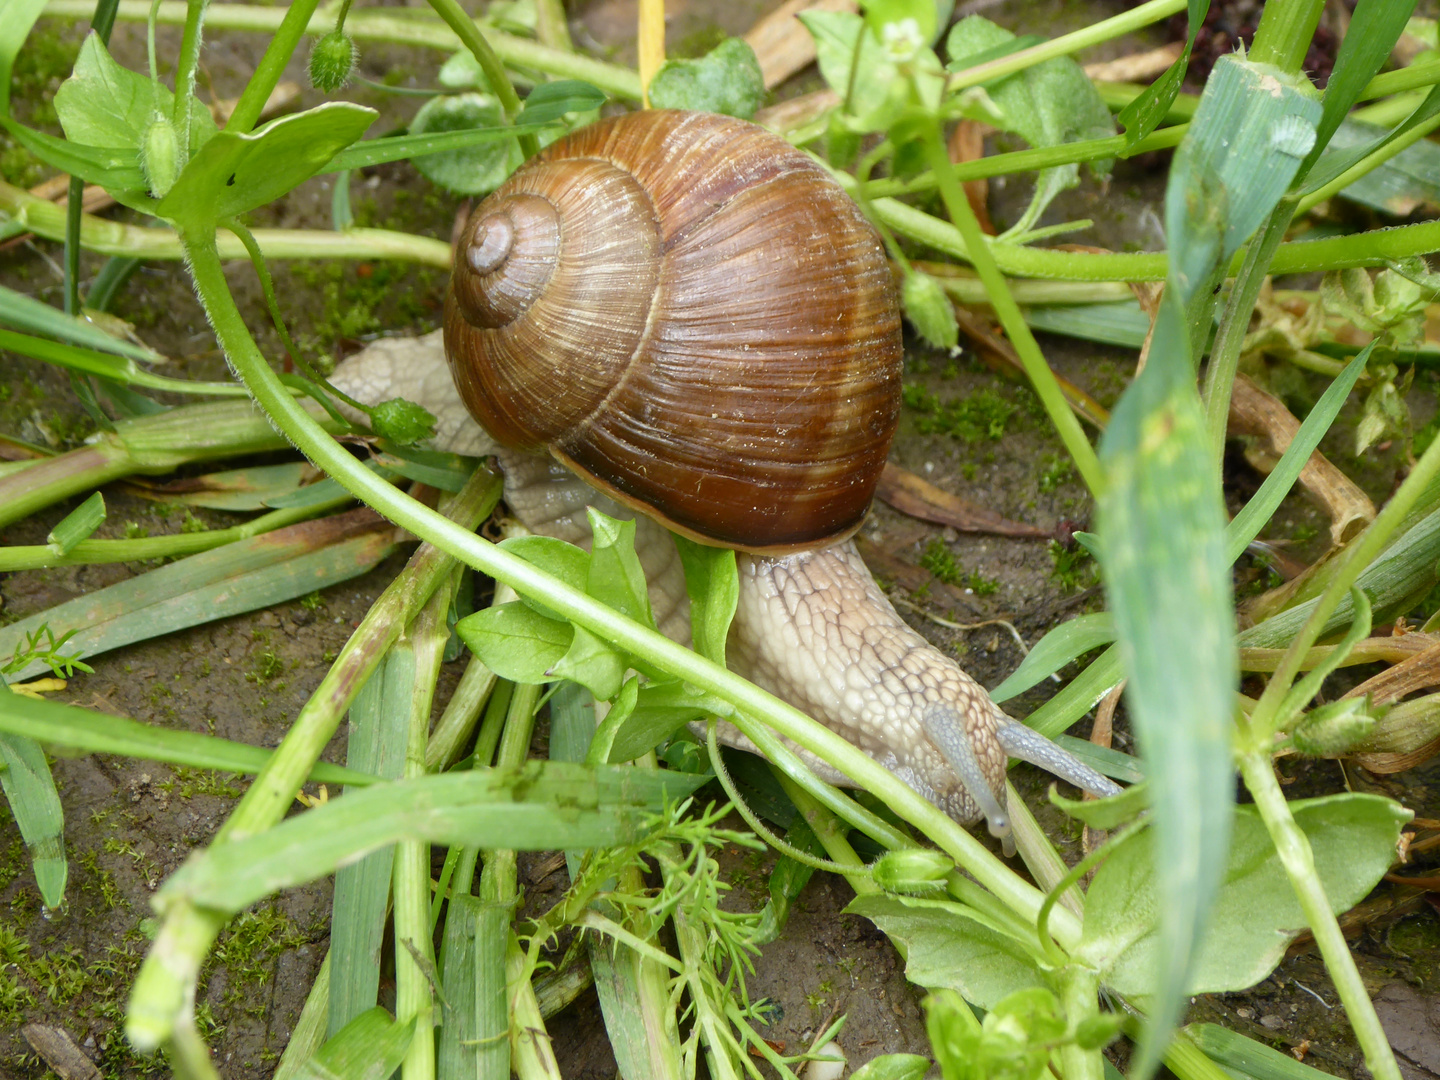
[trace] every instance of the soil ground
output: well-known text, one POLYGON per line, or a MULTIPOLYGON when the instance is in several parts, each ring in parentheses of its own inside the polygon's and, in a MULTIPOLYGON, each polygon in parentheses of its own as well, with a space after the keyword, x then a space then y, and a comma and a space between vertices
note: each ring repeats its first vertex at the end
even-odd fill
MULTIPOLYGON (((70 882, 64 910, 43 910, 13 821, 0 824, 0 1015, 0 1076, 22 1080, 48 1075, 11 1020, 59 1025, 112 1077, 167 1071, 161 1061, 131 1055, 116 1025, 146 939, 152 891, 223 822, 246 780, 97 755, 54 762, 66 814, 70 882)), ((148 722, 273 746, 369 604, 400 567, 404 554, 315 597, 228 619, 97 657, 94 674, 73 679, 63 698, 148 722)), ((914 626, 991 687, 1013 670, 1022 655, 1006 627, 953 630, 930 616, 966 625, 1005 618, 1029 644, 1060 620, 1102 604, 1086 564, 1062 573, 1047 542, 955 534, 877 506, 861 535, 866 550, 914 626), (925 556, 964 575, 962 585, 944 584, 919 564, 925 556)), ((794 1052, 834 1015, 848 1015, 841 1041, 853 1066, 886 1051, 927 1052, 920 991, 905 982, 897 954, 867 920, 840 914, 851 895, 843 880, 818 873, 802 894, 781 937, 758 957, 750 991, 775 1002, 768 1036, 794 1052)), ((919 431, 917 411, 908 408, 892 459, 943 488, 1013 518, 1049 528, 1088 521, 1091 507, 1029 391, 964 355, 954 360, 911 344, 906 381, 947 401, 969 401, 981 427, 973 440, 919 431)), ((329 884, 324 882, 262 903, 225 932, 202 981, 199 1012, 224 1077, 270 1076, 327 947, 329 884)), ((335 360, 376 334, 417 333, 436 325, 445 281, 435 270, 382 263, 275 266, 281 304, 304 349, 335 360)), ((1440 917, 1431 899, 1382 884, 1356 927, 1355 950, 1396 1044, 1411 1058, 1414 1077, 1440 1076, 1440 917)), ((1248 992, 1199 998, 1190 1016, 1214 1020, 1288 1051, 1304 1046, 1310 1063, 1339 1076, 1365 1075, 1318 957, 1302 947, 1265 982, 1248 992)), ((150 263, 123 290, 115 311, 193 377, 218 377, 224 365, 180 267, 150 263)), ((1108 185, 1089 180, 1054 206, 1046 221, 1094 217, 1098 242, 1114 248, 1161 246, 1156 215, 1164 162, 1120 164, 1108 185)), ((29 441, 71 447, 91 429, 64 376, 37 363, 0 353, 0 431, 29 441)), ((399 164, 356 176, 353 196, 359 221, 448 239, 456 201, 399 164)), ((1426 818, 1440 818, 1440 761, 1381 781, 1329 762, 1285 767, 1292 792, 1314 794, 1351 787, 1384 791, 1426 818)), ((0 579, 0 617, 8 622, 150 569, 124 564, 7 575, 0 579)), ((593 992, 550 1021, 564 1075, 577 1080, 616 1075, 593 992)), ((1055 369, 1109 406, 1134 367, 1130 352, 1050 337, 1041 342, 1055 369)), ((766 4, 667 3, 672 43, 746 29, 766 4)), ((179 531, 186 514, 113 484, 101 537, 179 531)), ((0 281, 58 305, 57 247, 36 242, 0 252, 0 281)), ((208 40, 204 72, 217 97, 234 97, 259 53, 259 37, 216 33, 208 40)), ((1025 19, 1053 34, 1119 5, 1015 2, 985 5, 987 15, 1022 31, 1025 19)), ((595 0, 577 13, 578 40, 600 42, 624 59, 634 23, 634 0, 595 0)), ((433 86, 438 54, 367 46, 360 74, 401 86, 433 86)), ((1388 494, 1403 463, 1399 444, 1355 460, 1341 432, 1325 447, 1379 502, 1388 494)), ((329 181, 314 181, 265 211, 263 224, 329 227, 329 181)), ((1291 553, 1313 558, 1327 522, 1312 504, 1295 497, 1271 525, 1270 538, 1296 540, 1291 553)), ((771 859, 737 849, 720 853, 736 905, 760 904, 771 859)), ((1017 783, 1068 859, 1077 857, 1079 836, 1044 800, 1045 777, 1022 768, 1017 783)), ((234 266, 229 280, 263 348, 280 354, 248 267, 234 266)), ((360 87, 353 97, 382 111, 377 133, 406 122, 416 101, 360 87)), ((4 544, 38 543, 72 505, 60 505, 3 531, 4 544)), ((564 877, 536 854, 521 864, 533 904, 561 888, 564 877)), ((122 23, 113 50, 129 67, 143 64, 143 35, 122 23)), ((1259 482, 1237 454, 1228 479, 1233 510, 1259 482)), ((992 212, 1001 223, 1028 197, 1021 184, 992 190, 992 212)), ((62 53, 79 42, 75 29, 43 22, 44 46, 62 53)), ((1411 398, 1420 423, 1434 408, 1424 377, 1411 398)), ((1022 716, 1056 689, 1052 683, 1010 704, 1022 716)), ((193 517, 213 529, 241 519, 198 509, 193 517)), ((460 672, 457 662, 443 674, 436 712, 460 672)), ((29 109, 54 89, 40 70, 29 109)), ((327 760, 344 760, 343 734, 326 749, 327 760)), ((162 30, 160 54, 173 54, 177 40, 162 30)))

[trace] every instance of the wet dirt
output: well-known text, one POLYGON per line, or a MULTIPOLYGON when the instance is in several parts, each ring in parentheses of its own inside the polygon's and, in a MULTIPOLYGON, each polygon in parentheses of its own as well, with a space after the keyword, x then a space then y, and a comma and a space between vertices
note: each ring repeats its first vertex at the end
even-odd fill
MULTIPOLYGON (((71 864, 66 908, 43 911, 14 822, 0 815, 0 1078, 39 1078, 47 1069, 20 1035, 20 1020, 62 1026, 109 1078, 169 1072, 161 1059, 134 1057, 118 1031, 127 992, 151 929, 150 897, 160 882, 219 828, 247 780, 97 755, 55 760, 71 864)), ((397 554, 366 575, 307 598, 95 657, 93 673, 73 678, 60 699, 149 722, 273 747, 354 626, 402 563, 397 554)), ((908 621, 990 687, 1012 672, 1023 654, 1010 629, 1031 645, 1055 622, 1101 606, 1092 566, 1046 542, 957 534, 876 506, 860 537, 908 621)), ((892 459, 947 491, 1043 529, 1090 522, 1089 500, 1030 391, 965 354, 953 359, 909 342, 906 382, 944 402, 968 402, 975 421, 959 435, 922 430, 923 411, 907 407, 892 459)), ((775 1004, 765 1036, 795 1053, 836 1015, 848 1016, 840 1041, 853 1067, 882 1052, 927 1052, 920 990, 904 981, 902 960, 866 919, 841 914, 852 894, 840 878, 817 873, 798 900, 782 935, 757 957, 750 992, 775 1004)), ((328 881, 267 900, 232 924, 206 967, 197 1008, 222 1076, 270 1076, 327 947, 328 881)), ((318 359, 339 359, 375 333, 415 333, 434 328, 443 294, 444 275, 428 268, 388 264, 275 264, 282 309, 306 352, 318 359)), ((1431 1040, 1440 985, 1440 916, 1428 898, 1386 883, 1370 900, 1374 913, 1354 939, 1363 974, 1414 1077, 1435 1076, 1431 1040)), ((1301 947, 1267 981, 1244 994, 1208 995, 1195 1001, 1190 1018, 1221 1022, 1344 1077, 1366 1075, 1317 955, 1301 947)), ((224 363, 179 265, 151 263, 122 290, 115 310, 192 378, 219 377, 224 363)), ((1153 167, 1122 163, 1107 184, 1091 180, 1056 203, 1045 222, 1093 217, 1097 233, 1079 237, 1118 249, 1161 247, 1156 212, 1163 175, 1153 167)), ((40 445, 71 446, 92 428, 62 373, 0 353, 0 431, 40 445)), ((448 239, 456 203, 403 164, 358 173, 351 189, 358 220, 448 239)), ((4 575, 0 580, 0 619, 11 621, 151 568, 121 565, 4 575)), ((1284 770, 1304 794, 1373 786, 1429 818, 1440 818, 1440 763, 1379 781, 1320 762, 1284 770)), ((616 1075, 592 991, 549 1022, 563 1074, 575 1080, 616 1075)), ((1123 390, 1135 357, 1124 350, 1046 336, 1041 345, 1056 370, 1109 407, 1123 390)), ((102 537, 178 532, 187 514, 111 485, 102 537)), ((708 5, 668 4, 670 45, 747 27, 766 4, 708 5)), ((0 253, 0 281, 59 305, 57 246, 38 243, 0 253)), ((258 36, 216 33, 207 38, 204 75, 219 97, 234 96, 264 43, 258 36)), ((634 0, 595 0, 576 14, 575 33, 625 59, 633 46, 634 0)), ((363 50, 361 75, 405 86, 432 86, 439 54, 375 46, 363 50)), ((1121 4, 968 4, 1019 30, 1018 11, 1056 34, 1121 4)), ((328 228, 332 191, 318 179, 256 216, 256 224, 328 228)), ((1403 464, 1398 445, 1356 461, 1336 434, 1325 447, 1380 502, 1403 464)), ((759 906, 772 859, 737 849, 718 852, 735 904, 759 906)), ((1079 858, 1079 833, 1045 801, 1048 778, 1021 767, 1016 783, 1067 860, 1079 858)), ((226 274, 263 350, 282 353, 249 268, 235 265, 226 274)), ((1323 534, 1325 520, 1311 503, 1292 497, 1270 528, 1272 539, 1323 534)), ((373 134, 406 122, 417 101, 359 87, 349 96, 382 111, 373 134)), ((41 543, 72 503, 54 507, 0 533, 4 544, 41 543)), ((992 211, 999 222, 1029 198, 1024 183, 992 186, 992 211)), ((130 67, 142 65, 143 37, 122 23, 113 50, 130 67)), ((1229 476, 1234 508, 1258 480, 1239 462, 1229 476)), ((537 905, 564 883, 558 872, 527 884, 537 905)), ((1057 688, 1048 683, 1009 704, 1023 716, 1057 688)), ((211 529, 234 524, 239 517, 197 509, 192 517, 211 529)), ((455 662, 442 675, 437 714, 462 666, 455 662)), ((1434 408, 1422 386, 1412 399, 1420 424, 1434 408)), ((325 749, 325 760, 343 761, 343 732, 325 749)), ((49 24, 44 31, 74 44, 78 32, 49 24)), ((173 53, 178 39, 162 29, 160 54, 173 53)), ((1108 55, 1157 42, 1112 42, 1108 55)), ((86 257, 82 273, 93 276, 102 260, 86 257)), ((1128 750, 1122 714, 1116 745, 1128 750)))

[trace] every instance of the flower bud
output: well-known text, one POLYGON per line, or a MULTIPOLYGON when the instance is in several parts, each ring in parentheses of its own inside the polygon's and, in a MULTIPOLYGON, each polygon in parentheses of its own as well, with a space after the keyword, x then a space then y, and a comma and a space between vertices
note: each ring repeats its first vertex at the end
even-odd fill
POLYGON ((353 40, 342 30, 337 28, 319 39, 313 47, 309 62, 309 74, 312 85, 318 90, 327 93, 332 93, 342 88, 348 81, 356 65, 357 51, 353 40))
POLYGON ((940 852, 928 849, 910 848, 890 851, 874 862, 871 867, 874 879, 880 887, 890 892, 905 893, 933 892, 943 889, 945 878, 955 869, 954 860, 940 852))
POLYGON ((926 341, 936 347, 948 349, 955 347, 958 340, 958 327, 952 305, 937 281, 928 275, 915 270, 905 275, 902 284, 902 302, 905 314, 915 328, 926 341))
POLYGON ((149 189, 156 198, 163 198, 174 185, 179 169, 179 149, 177 136, 171 121, 160 112, 156 110, 149 125, 143 134, 140 149, 140 164, 149 189))

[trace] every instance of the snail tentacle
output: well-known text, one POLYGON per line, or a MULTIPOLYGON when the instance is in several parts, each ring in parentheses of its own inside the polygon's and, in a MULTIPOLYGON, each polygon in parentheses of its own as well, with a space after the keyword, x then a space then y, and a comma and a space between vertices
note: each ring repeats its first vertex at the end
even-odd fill
POLYGON ((1018 722, 1012 721, 998 726, 995 736, 1009 755, 1034 765, 1098 797, 1108 797, 1122 792, 1120 786, 1087 765, 1035 730, 1018 722))
POLYGON ((921 722, 927 737, 938 748, 958 777, 971 799, 977 803, 986 820, 991 835, 1000 838, 1008 838, 1010 834, 1010 822, 1008 814, 990 790, 988 780, 977 759, 968 739, 963 734, 963 727, 953 710, 939 704, 930 704, 921 712, 921 722))

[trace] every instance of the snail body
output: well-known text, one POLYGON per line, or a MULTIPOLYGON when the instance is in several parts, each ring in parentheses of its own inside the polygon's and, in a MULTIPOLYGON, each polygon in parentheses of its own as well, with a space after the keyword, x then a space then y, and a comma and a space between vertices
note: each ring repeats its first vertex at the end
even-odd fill
MULTIPOLYGON (((982 687, 899 618, 848 540, 866 514, 898 420, 902 351, 897 297, 880 240, 843 191, 810 159, 755 125, 715 115, 649 111, 602 122, 554 143, 476 208, 460 237, 445 318, 443 358, 436 341, 380 342, 340 366, 333 380, 362 401, 408 396, 441 417, 436 444, 466 453, 500 452, 511 510, 532 529, 575 541, 591 493, 535 454, 546 451, 587 484, 655 523, 700 541, 739 550, 740 597, 727 653, 735 670, 827 723, 962 823, 984 816, 997 836, 1009 833, 1004 780, 1007 756, 1022 757, 1099 794, 1116 786, 996 708, 982 687), (438 377, 447 356, 453 387, 438 377)), ((688 606, 673 544, 652 525, 637 538, 663 631, 688 643, 688 606)), ((804 755, 813 769, 834 782, 848 781, 820 760, 804 755)), ((747 746, 732 727, 721 736, 747 746)))

